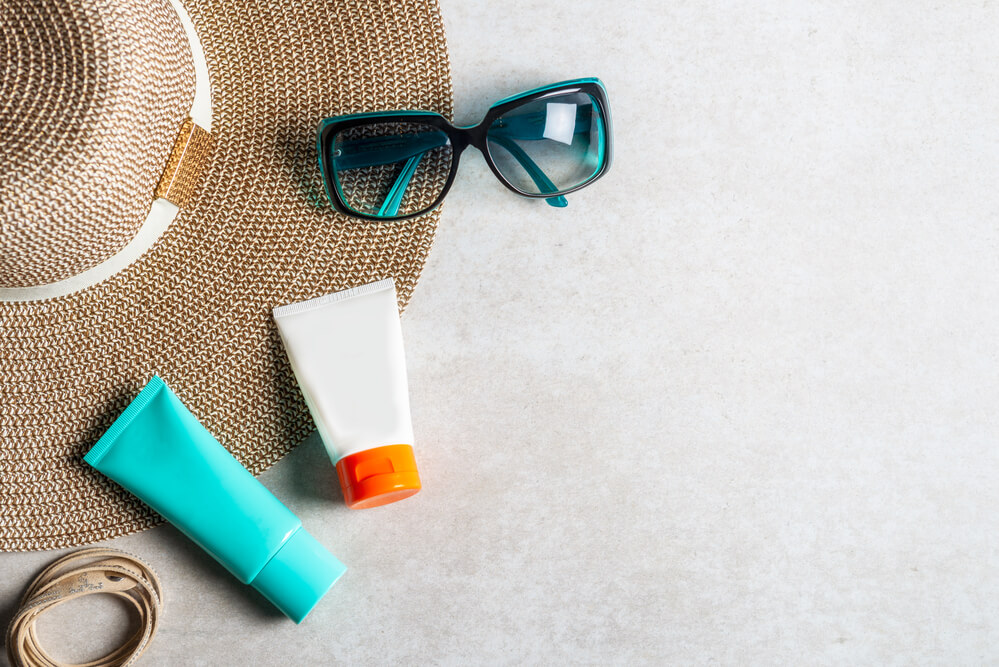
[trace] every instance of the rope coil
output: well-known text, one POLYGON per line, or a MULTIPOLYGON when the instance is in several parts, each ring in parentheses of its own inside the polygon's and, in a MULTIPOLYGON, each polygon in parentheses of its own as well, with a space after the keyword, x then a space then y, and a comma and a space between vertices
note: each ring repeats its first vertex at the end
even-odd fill
POLYGON ((36 577, 28 587, 8 628, 6 639, 7 658, 14 667, 114 667, 133 664, 142 654, 155 634, 163 603, 160 582, 151 567, 139 558, 115 549, 103 548, 88 548, 71 553, 54 562, 36 577), (127 600, 138 612, 141 626, 123 645, 101 658, 81 665, 73 665, 55 660, 41 647, 36 632, 36 622, 42 614, 61 604, 80 597, 98 593, 110 594, 127 600))

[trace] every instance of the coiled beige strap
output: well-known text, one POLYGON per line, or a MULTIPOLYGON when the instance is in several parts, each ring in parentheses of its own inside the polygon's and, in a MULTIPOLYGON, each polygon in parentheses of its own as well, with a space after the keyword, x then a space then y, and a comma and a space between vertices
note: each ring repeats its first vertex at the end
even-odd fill
POLYGON ((50 657, 40 645, 35 630, 35 622, 46 611, 65 602, 83 596, 98 593, 107 593, 126 599, 138 610, 141 626, 123 645, 102 658, 75 667, 108 667, 133 664, 144 651, 155 633, 163 602, 160 583, 152 569, 144 562, 136 557, 118 550, 105 548, 90 548, 74 552, 54 562, 35 578, 26 591, 7 631, 6 643, 7 659, 17 667, 72 667, 50 657))

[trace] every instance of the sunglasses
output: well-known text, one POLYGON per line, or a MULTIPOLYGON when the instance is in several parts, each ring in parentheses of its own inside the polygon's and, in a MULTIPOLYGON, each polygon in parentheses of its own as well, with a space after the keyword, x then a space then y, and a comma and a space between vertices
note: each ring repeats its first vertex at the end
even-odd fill
POLYGON ((470 145, 478 149, 497 178, 508 188, 521 196, 545 199, 551 206, 566 207, 565 195, 592 183, 609 169, 612 153, 610 111, 606 91, 598 78, 586 78, 554 84, 509 97, 494 104, 479 125, 457 128, 440 114, 423 111, 361 113, 324 119, 318 127, 318 153, 325 189, 334 208, 341 213, 369 220, 400 220, 423 214, 439 206, 453 183, 462 152, 470 145))

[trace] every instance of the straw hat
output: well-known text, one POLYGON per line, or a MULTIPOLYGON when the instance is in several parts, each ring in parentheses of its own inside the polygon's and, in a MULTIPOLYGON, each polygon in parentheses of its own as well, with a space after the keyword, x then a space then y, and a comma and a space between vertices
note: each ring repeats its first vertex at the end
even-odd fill
POLYGON ((155 372, 162 376, 218 439, 254 474, 268 468, 313 429, 270 316, 272 307, 394 276, 402 308, 410 297, 431 244, 440 213, 401 223, 367 223, 336 215, 324 198, 315 151, 315 130, 321 117, 348 113, 392 109, 428 109, 450 115, 452 99, 445 41, 436 0, 271 0, 265 1, 161 0, 0 0, 0 190, 0 547, 2 551, 44 549, 82 544, 134 532, 160 521, 146 506, 83 464, 82 456, 155 372), (187 119, 208 86, 197 74, 190 36, 201 42, 210 78, 210 115, 193 125, 187 119), (195 36, 183 28, 189 16, 195 36))

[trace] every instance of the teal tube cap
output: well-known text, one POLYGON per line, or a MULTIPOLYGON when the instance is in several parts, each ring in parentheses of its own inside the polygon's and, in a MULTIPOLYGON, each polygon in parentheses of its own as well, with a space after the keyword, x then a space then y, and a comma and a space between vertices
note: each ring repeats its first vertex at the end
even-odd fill
POLYGON ((291 536, 265 565, 250 584, 296 623, 301 623, 311 610, 346 570, 345 566, 338 560, 309 533, 303 529, 299 529, 291 536))

